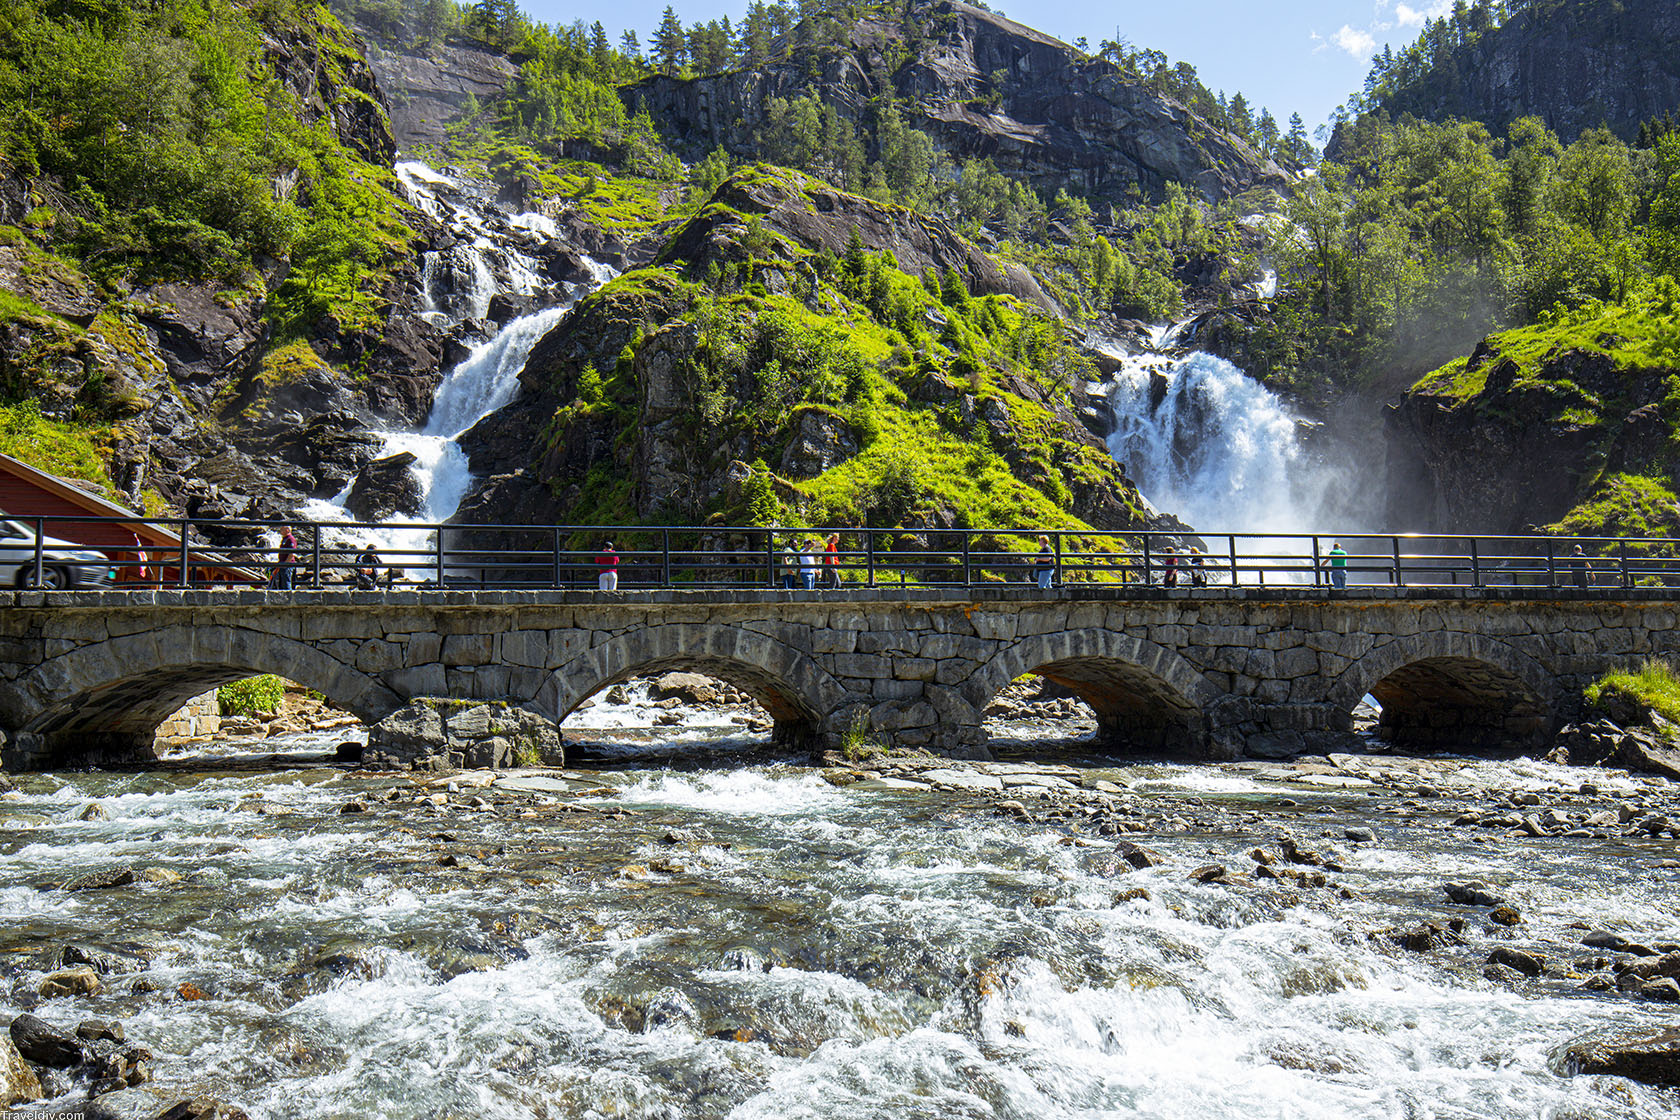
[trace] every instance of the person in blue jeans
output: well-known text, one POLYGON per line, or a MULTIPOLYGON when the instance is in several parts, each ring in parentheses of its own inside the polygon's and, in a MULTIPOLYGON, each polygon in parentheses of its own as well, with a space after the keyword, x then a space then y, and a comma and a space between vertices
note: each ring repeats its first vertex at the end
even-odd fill
POLYGON ((1333 542, 1323 565, 1328 568, 1332 589, 1345 589, 1347 577, 1347 554, 1338 542, 1333 542))
POLYGON ((1034 570, 1038 587, 1047 590, 1051 588, 1055 570, 1055 557, 1048 536, 1040 534, 1038 541, 1040 547, 1036 558, 1034 570))

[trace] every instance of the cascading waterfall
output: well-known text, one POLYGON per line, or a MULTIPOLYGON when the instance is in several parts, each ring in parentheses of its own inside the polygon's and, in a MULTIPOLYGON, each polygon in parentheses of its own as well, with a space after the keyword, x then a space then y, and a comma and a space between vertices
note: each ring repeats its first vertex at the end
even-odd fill
MULTIPOLYGON (((519 376, 532 349, 581 298, 617 276, 615 268, 590 260, 590 280, 572 286, 558 305, 515 318, 478 346, 440 381, 427 422, 421 430, 384 430, 381 457, 407 452, 416 456, 412 469, 425 499, 421 520, 440 524, 455 513, 473 481, 467 456, 456 441, 480 420, 511 402, 519 390, 519 376)), ((426 253, 423 265, 423 315, 435 325, 446 330, 484 315, 496 294, 533 295, 544 285, 533 260, 491 237, 482 214, 439 193, 460 194, 460 184, 420 162, 408 161, 395 165, 398 178, 410 200, 424 213, 447 223, 453 235, 469 239, 449 250, 426 253), (497 266, 508 279, 505 285, 497 282, 497 266)), ((384 551, 425 550, 431 537, 427 531, 394 529, 358 533, 354 544, 371 543, 384 551)), ((355 520, 345 507, 349 486, 331 499, 310 502, 303 512, 312 520, 327 522, 355 520)), ((507 225, 538 237, 553 237, 558 230, 545 215, 529 213, 512 216, 507 225)), ((393 522, 413 520, 399 515, 393 522)))
POLYGON ((1130 356, 1116 376, 1109 396, 1115 427, 1107 443, 1149 502, 1202 530, 1284 534, 1314 529, 1330 482, 1322 468, 1311 462, 1299 444, 1299 420, 1280 398, 1227 361, 1199 351, 1174 360, 1152 353, 1130 356))

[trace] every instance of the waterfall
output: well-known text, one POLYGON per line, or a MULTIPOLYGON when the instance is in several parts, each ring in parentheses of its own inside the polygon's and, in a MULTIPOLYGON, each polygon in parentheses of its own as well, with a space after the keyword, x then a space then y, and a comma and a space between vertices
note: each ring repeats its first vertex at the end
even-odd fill
POLYGON ((1115 376, 1109 396, 1115 426, 1107 445, 1145 496, 1155 506, 1202 530, 1271 533, 1303 532, 1316 528, 1330 480, 1326 471, 1310 460, 1299 444, 1300 421, 1275 394, 1223 359, 1199 351, 1176 359, 1152 353, 1129 356, 1115 376))
MULTIPOLYGON (((518 393, 520 375, 532 349, 581 299, 618 275, 612 267, 586 258, 591 280, 570 286, 557 305, 513 319, 448 372, 438 385, 427 422, 421 429, 379 431, 384 441, 381 457, 407 452, 417 457, 411 468, 425 498, 420 520, 441 524, 455 514, 473 481, 467 457, 457 440, 485 417, 510 403, 518 393)), ((472 238, 447 250, 424 255, 422 314, 440 328, 450 329, 471 318, 481 318, 496 294, 534 295, 545 287, 533 260, 497 239, 467 187, 423 164, 410 161, 395 166, 400 184, 417 208, 447 224, 453 234, 472 238), (507 283, 497 282, 497 264, 507 283)), ((371 542, 384 551, 428 548, 428 531, 392 529, 358 532, 356 538, 334 542, 341 547, 371 542)), ((302 513, 312 520, 326 522, 355 520, 344 506, 350 485, 331 499, 308 502, 302 513)), ((551 220, 539 214, 520 214, 507 223, 528 236, 552 237, 557 229, 551 220)), ((412 520, 400 514, 393 522, 412 520)))

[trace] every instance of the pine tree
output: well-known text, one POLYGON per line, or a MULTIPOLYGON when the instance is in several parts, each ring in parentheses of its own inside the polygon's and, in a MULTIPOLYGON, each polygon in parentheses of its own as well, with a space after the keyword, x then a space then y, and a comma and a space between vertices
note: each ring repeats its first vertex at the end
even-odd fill
POLYGON ((687 41, 682 23, 672 7, 668 6, 664 9, 660 25, 652 35, 651 46, 654 62, 664 74, 675 74, 682 68, 687 56, 687 41))
POLYGON ((1291 115, 1288 132, 1283 142, 1285 153, 1290 159, 1305 164, 1312 162, 1314 152, 1311 144, 1308 139, 1304 122, 1299 113, 1295 112, 1291 115))
POLYGON ((1254 125, 1251 110, 1246 99, 1242 93, 1238 92, 1230 100, 1227 111, 1232 131, 1243 138, 1251 141, 1254 137, 1254 125))
POLYGON ((625 30, 621 35, 619 51, 627 57, 633 59, 639 59, 641 55, 641 49, 639 38, 634 30, 625 30))
POLYGON ((590 50, 597 74, 610 78, 611 70, 611 49, 604 26, 600 21, 595 21, 590 30, 590 50))

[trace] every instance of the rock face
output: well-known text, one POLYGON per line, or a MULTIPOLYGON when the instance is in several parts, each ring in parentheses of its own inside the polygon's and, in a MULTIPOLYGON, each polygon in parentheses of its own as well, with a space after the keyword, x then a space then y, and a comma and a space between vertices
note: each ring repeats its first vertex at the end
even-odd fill
POLYGON ((417 699, 371 727, 361 764, 367 768, 432 770, 500 768, 521 765, 564 765, 563 742, 556 726, 532 712, 503 703, 471 703, 442 699, 417 699))
POLYGON ((692 80, 655 76, 626 92, 626 100, 668 123, 698 153, 719 145, 741 157, 756 154, 755 131, 764 124, 771 99, 799 97, 809 86, 850 121, 864 119, 873 100, 887 94, 905 99, 905 122, 928 133, 953 158, 989 157, 1003 171, 1025 178, 1046 194, 1059 189, 1119 200, 1134 185, 1156 193, 1169 181, 1195 185, 1208 199, 1223 199, 1258 184, 1283 182, 1283 172, 1240 140, 1202 121, 1183 106, 1125 78, 1115 67, 1004 17, 951 0, 917 0, 900 11, 859 19, 849 31, 849 50, 823 52, 809 47, 768 66, 692 80))
POLYGON ((1585 129, 1606 125, 1626 139, 1634 139, 1641 124, 1680 107, 1680 8, 1668 0, 1565 0, 1561 3, 1534 4, 1460 48, 1445 53, 1439 81, 1420 82, 1377 102, 1392 118, 1405 114, 1438 121, 1453 118, 1482 121, 1497 132, 1521 116, 1538 116, 1567 143, 1585 129))
POLYGON ((1458 531, 1520 533, 1558 521, 1585 496, 1582 491, 1602 475, 1605 454, 1628 470, 1649 464, 1651 413, 1643 410, 1661 399, 1670 370, 1620 370, 1607 354, 1586 348, 1553 352, 1527 371, 1501 352, 1497 338, 1479 344, 1461 372, 1451 367, 1413 387, 1388 413, 1386 424, 1390 456, 1390 519, 1436 532, 1458 531))
POLYGON ((856 454, 859 448, 856 436, 842 418, 826 410, 813 408, 801 412, 794 426, 792 437, 782 458, 781 469, 784 475, 796 479, 815 477, 856 454))
POLYGON ((490 105, 519 72, 506 56, 459 42, 433 46, 426 54, 387 50, 370 50, 370 64, 382 88, 394 98, 389 120, 398 146, 442 143, 447 137, 446 126, 463 118, 468 97, 474 98, 482 105, 490 105))

